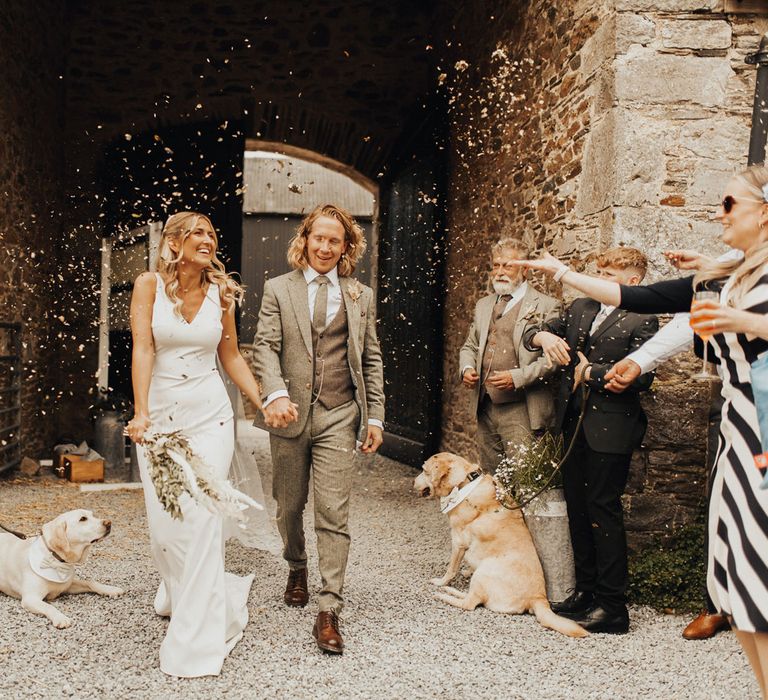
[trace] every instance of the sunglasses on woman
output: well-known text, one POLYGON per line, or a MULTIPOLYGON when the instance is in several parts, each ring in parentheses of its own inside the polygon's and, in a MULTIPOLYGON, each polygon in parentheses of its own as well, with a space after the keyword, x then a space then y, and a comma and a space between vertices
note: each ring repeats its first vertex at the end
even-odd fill
POLYGON ((721 205, 725 213, 728 214, 730 213, 737 201, 745 201, 753 202, 763 204, 768 203, 763 200, 761 200, 750 198, 741 198, 737 200, 731 195, 727 195, 722 199, 721 205))

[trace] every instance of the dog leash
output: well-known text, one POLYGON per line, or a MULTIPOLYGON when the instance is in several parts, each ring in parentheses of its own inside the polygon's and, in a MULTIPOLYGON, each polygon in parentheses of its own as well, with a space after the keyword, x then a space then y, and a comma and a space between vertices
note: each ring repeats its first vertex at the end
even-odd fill
POLYGON ((27 535, 8 528, 1 524, 0 525, 0 529, 13 535, 20 539, 24 540, 28 539, 27 535))
POLYGON ((587 408, 589 396, 591 392, 591 388, 587 386, 584 379, 584 375, 589 365, 587 365, 582 372, 582 380, 580 385, 582 390, 582 406, 573 435, 566 451, 553 470, 552 474, 543 486, 536 492, 522 503, 510 506, 500 500, 500 504, 507 510, 518 510, 524 508, 548 489, 554 478, 570 455, 583 422, 587 408))

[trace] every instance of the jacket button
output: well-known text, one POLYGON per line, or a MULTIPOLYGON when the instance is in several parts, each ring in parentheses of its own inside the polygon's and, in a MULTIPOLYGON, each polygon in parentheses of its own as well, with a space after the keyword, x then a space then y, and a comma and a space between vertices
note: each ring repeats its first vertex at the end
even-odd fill
POLYGON ((306 386, 307 389, 310 389, 311 388, 311 384, 309 383, 307 383, 306 386))

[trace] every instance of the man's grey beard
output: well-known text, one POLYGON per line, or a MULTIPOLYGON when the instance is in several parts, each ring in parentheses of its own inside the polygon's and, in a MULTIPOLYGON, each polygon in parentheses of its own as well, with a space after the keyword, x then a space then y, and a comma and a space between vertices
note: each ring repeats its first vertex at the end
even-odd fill
POLYGON ((503 280, 493 279, 492 284, 495 294, 510 294, 514 292, 518 285, 513 284, 510 280, 503 280))

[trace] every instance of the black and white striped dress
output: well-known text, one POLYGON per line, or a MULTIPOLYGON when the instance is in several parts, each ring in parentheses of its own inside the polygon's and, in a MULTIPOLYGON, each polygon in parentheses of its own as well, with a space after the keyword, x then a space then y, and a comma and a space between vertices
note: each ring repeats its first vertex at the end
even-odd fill
MULTIPOLYGON (((720 611, 732 617, 735 629, 747 632, 768 632, 768 490, 759 489, 765 471, 755 467, 753 456, 762 452, 758 422, 750 377, 750 364, 768 351, 768 340, 742 334, 722 333, 714 336, 711 344, 720 360, 724 401, 717 458, 712 477, 709 519, 708 587, 711 598, 720 611)), ((739 308, 762 314, 768 313, 768 265, 759 281, 738 303, 739 308)), ((726 304, 731 288, 730 279, 722 289, 720 304, 726 304)))

